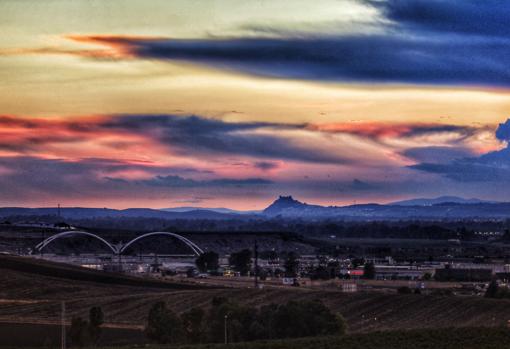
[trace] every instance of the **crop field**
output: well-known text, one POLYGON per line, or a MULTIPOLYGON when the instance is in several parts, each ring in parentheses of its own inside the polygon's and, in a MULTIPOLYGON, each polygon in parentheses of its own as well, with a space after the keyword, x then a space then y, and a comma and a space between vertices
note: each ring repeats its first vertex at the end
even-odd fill
MULTIPOLYGON (((37 347, 56 348, 60 347, 61 333, 61 329, 60 325, 54 324, 13 323, 12 323, 0 323, 0 347, 11 347, 15 348, 26 347, 37 347)), ((116 345, 121 346, 125 345, 142 344, 145 342, 145 336, 141 330, 126 328, 109 326, 102 329, 101 343, 112 346, 116 345)))
MULTIPOLYGON (((44 263, 46 270, 42 274, 39 268, 32 272, 15 267, 13 263, 0 263, 0 322, 5 334, 6 323, 12 326, 31 323, 31 330, 36 331, 37 326, 57 325, 60 318, 61 301, 65 301, 68 321, 74 316, 86 317, 91 306, 101 306, 105 314, 106 327, 133 331, 138 336, 145 323, 149 308, 157 301, 165 301, 170 308, 178 312, 186 311, 194 307, 209 307, 214 296, 226 297, 245 305, 258 306, 270 303, 284 303, 290 300, 302 300, 319 299, 334 311, 343 314, 349 325, 349 331, 353 334, 388 330, 478 327, 504 327, 510 318, 510 301, 502 299, 488 299, 470 296, 442 296, 372 292, 343 293, 339 291, 320 290, 305 288, 215 288, 201 287, 197 284, 171 283, 139 278, 128 278, 132 284, 125 283, 122 276, 114 276, 94 282, 88 277, 82 280, 75 276, 69 279, 66 273, 59 273, 59 265, 44 263)), ((81 268, 69 267, 68 271, 82 272, 81 268)))

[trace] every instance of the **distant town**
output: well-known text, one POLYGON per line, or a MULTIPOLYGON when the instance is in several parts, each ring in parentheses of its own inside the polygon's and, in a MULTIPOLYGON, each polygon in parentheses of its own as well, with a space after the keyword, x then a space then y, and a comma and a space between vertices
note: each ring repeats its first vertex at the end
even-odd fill
MULTIPOLYGON (((510 237, 508 220, 491 218, 468 219, 450 216, 447 220, 431 217, 427 220, 381 220, 365 215, 349 220, 344 217, 325 217, 309 220, 296 214, 281 215, 292 210, 310 211, 310 207, 290 197, 280 197, 260 215, 229 213, 227 218, 214 215, 206 218, 160 217, 155 221, 156 209, 149 218, 143 209, 123 215, 111 210, 97 218, 95 209, 44 209, 44 215, 35 215, 42 211, 17 209, 16 213, 4 217, 0 228, 2 253, 71 264, 102 271, 135 275, 160 279, 176 280, 208 285, 243 285, 247 287, 282 287, 331 288, 346 292, 370 290, 385 292, 448 293, 484 296, 492 281, 505 290, 510 279, 510 237), (86 210, 91 210, 91 216, 85 215, 86 210), (136 212, 146 214, 137 217, 136 212)), ((435 199, 433 204, 422 201, 410 201, 383 206, 418 210, 437 207, 454 206, 468 211, 472 205, 502 205, 494 203, 472 202, 453 202, 450 196, 445 203, 435 199)), ((177 213, 201 215, 207 210, 193 208, 177 213)))

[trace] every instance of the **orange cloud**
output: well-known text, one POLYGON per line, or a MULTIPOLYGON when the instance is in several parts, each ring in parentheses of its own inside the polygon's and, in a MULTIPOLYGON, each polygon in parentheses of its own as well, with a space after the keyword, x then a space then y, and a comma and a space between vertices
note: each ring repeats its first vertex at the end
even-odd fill
POLYGON ((0 50, 0 56, 32 55, 43 54, 70 55, 98 59, 124 59, 134 57, 134 51, 136 40, 142 39, 146 41, 157 40, 157 37, 124 36, 106 35, 69 35, 63 37, 77 43, 105 46, 109 48, 93 49, 78 49, 66 48, 58 46, 39 47, 29 48, 18 48, 4 49, 0 50))

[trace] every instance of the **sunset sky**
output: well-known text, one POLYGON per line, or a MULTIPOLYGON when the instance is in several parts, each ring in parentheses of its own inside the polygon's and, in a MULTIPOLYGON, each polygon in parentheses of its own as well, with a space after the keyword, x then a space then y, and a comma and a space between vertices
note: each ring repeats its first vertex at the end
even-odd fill
POLYGON ((408 198, 448 195, 510 201, 510 122, 510 2, 494 0, 367 0, 265 1, 214 0, 152 1, 126 0, 1 0, 0 9, 0 206, 71 206, 124 208, 193 206, 262 209, 279 195, 291 195, 305 202, 329 205, 375 202, 383 203, 408 198))

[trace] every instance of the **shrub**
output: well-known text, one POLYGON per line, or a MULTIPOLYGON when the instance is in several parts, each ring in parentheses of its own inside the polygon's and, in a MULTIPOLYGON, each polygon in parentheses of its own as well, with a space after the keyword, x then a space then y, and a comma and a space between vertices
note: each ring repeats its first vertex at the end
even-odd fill
POLYGON ((89 331, 91 342, 97 345, 101 335, 101 325, 103 324, 104 320, 104 315, 102 310, 101 307, 95 306, 97 307, 92 307, 89 312, 89 331))
POLYGON ((158 302, 151 307, 149 313, 147 326, 145 330, 146 334, 149 339, 158 343, 177 343, 182 342, 184 332, 182 326, 182 322, 178 316, 172 311, 167 308, 165 302, 158 302))
POLYGON ((186 312, 181 315, 181 319, 187 341, 191 343, 199 343, 204 340, 205 334, 206 326, 204 322, 205 314, 204 310, 200 308, 193 308, 187 312, 186 312))

